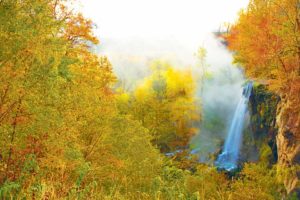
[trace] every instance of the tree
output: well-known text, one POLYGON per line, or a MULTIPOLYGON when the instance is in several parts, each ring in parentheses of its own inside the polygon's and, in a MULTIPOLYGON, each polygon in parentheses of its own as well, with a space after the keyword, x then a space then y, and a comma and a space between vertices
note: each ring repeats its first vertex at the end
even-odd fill
POLYGON ((199 109, 194 98, 195 84, 190 71, 176 70, 166 63, 160 62, 156 62, 151 67, 153 71, 150 77, 145 78, 144 82, 134 91, 134 97, 130 103, 129 101, 131 113, 136 119, 141 121, 143 125, 148 129, 153 137, 153 143, 158 146, 163 152, 186 147, 189 141, 189 138, 195 133, 195 129, 193 126, 193 122, 199 120, 199 109))
MULTIPOLYGON (((249 77, 260 81, 267 84, 270 90, 278 94, 281 99, 276 121, 279 128, 278 133, 277 140, 279 164, 284 167, 299 164, 300 142, 299 134, 300 132, 300 76, 300 29, 299 0, 268 0, 266 1, 252 0, 246 10, 241 12, 239 20, 231 29, 230 33, 227 37, 229 44, 229 48, 235 52, 235 61, 241 64, 245 69, 246 73, 249 77)), ((286 185, 290 185, 289 182, 295 182, 298 178, 288 180, 286 185)), ((287 187, 290 192, 296 185, 287 187)))
POLYGON ((106 197, 118 192, 128 196, 137 195, 136 190, 150 193, 152 180, 159 175, 162 160, 157 150, 150 142, 152 138, 144 127, 130 116, 119 112, 116 105, 116 97, 112 89, 114 83, 116 79, 112 72, 111 64, 106 57, 99 57, 91 52, 90 46, 99 42, 92 34, 92 22, 81 15, 73 12, 66 6, 70 1, 51 0, 15 1, 5 0, 0 2, 0 43, 0 143, 0 199, 60 199, 64 198, 77 199, 97 199, 106 197))

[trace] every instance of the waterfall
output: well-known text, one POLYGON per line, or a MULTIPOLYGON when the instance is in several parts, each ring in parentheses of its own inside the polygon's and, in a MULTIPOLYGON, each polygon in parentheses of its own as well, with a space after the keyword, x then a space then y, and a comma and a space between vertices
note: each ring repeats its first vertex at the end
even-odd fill
POLYGON ((247 111, 247 107, 252 88, 252 82, 248 82, 243 89, 243 93, 239 102, 237 106, 232 120, 228 134, 221 154, 220 154, 215 162, 215 164, 219 169, 223 169, 229 171, 230 171, 237 168, 238 161, 240 148, 242 141, 243 125, 244 127, 245 116, 247 111))

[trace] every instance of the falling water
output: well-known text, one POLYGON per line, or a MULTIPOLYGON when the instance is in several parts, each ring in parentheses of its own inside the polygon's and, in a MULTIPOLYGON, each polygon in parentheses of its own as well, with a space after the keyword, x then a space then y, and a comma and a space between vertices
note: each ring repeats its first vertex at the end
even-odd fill
POLYGON ((246 86, 243 89, 243 93, 236 109, 234 115, 225 143, 222 153, 219 155, 215 163, 215 164, 219 169, 223 169, 229 171, 230 171, 237 168, 239 153, 242 140, 242 135, 245 118, 245 117, 247 110, 247 106, 251 92, 252 88, 252 82, 248 82, 246 86))

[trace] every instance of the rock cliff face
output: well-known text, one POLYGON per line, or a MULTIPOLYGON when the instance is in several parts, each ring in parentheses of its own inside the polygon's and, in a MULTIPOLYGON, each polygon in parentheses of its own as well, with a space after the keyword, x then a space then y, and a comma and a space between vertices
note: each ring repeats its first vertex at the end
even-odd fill
POLYGON ((280 98, 276 95, 268 91, 265 86, 261 85, 253 87, 252 93, 249 100, 250 120, 250 126, 254 139, 256 148, 259 149, 265 144, 268 144, 272 151, 272 155, 268 159, 271 164, 277 163, 278 154, 277 150, 276 137, 278 130, 276 126, 276 112, 280 98))
POLYGON ((300 181, 299 183, 300 175, 300 167, 299 169, 300 161, 300 133, 299 124, 300 119, 299 106, 293 98, 296 94, 282 97, 277 110, 277 116, 276 120, 278 128, 278 133, 276 137, 276 141, 278 148, 278 163, 283 169, 285 177, 284 181, 288 194, 294 191, 297 192, 300 198, 300 181))
POLYGON ((294 100, 289 97, 280 97, 268 91, 265 86, 261 85, 253 87, 253 91, 250 97, 249 106, 251 117, 250 122, 253 135, 256 142, 256 145, 259 149, 263 143, 267 142, 272 151, 272 155, 269 159, 271 164, 278 163, 280 176, 282 177, 288 193, 296 192, 300 195, 300 187, 299 183, 300 173, 298 165, 300 164, 300 145, 299 118, 298 105, 296 105, 294 100))

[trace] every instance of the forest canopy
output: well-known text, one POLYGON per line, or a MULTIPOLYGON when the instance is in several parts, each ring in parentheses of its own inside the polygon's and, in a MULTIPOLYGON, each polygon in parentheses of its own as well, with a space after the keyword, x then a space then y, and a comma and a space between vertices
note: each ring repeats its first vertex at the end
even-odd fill
MULTIPOLYGON (((201 119, 201 105, 196 94, 196 81, 190 69, 179 69, 164 61, 153 62, 150 75, 144 78, 139 86, 129 92, 115 85, 118 81, 108 58, 93 52, 92 47, 100 42, 93 32, 93 22, 70 8, 71 0, 0 0, 0 168, 0 199, 7 199, 192 199, 281 199, 285 194, 282 182, 275 176, 277 168, 266 161, 271 151, 267 145, 258 163, 246 163, 239 175, 234 177, 211 166, 197 162, 196 158, 187 154, 190 138, 200 130, 195 126, 201 119), (165 156, 178 151, 174 156, 165 156)), ((236 61, 243 64, 247 73, 255 78, 268 80, 271 89, 286 97, 295 110, 299 108, 299 30, 295 8, 288 4, 293 0, 277 1, 280 6, 252 1, 247 11, 241 13, 240 19, 226 38, 231 49, 237 52, 236 61), (250 38, 249 34, 259 35, 260 46, 250 38), (277 19, 269 11, 282 12, 277 19), (287 10, 280 10, 283 5, 287 10)), ((284 115, 293 108, 282 111, 284 115)))

